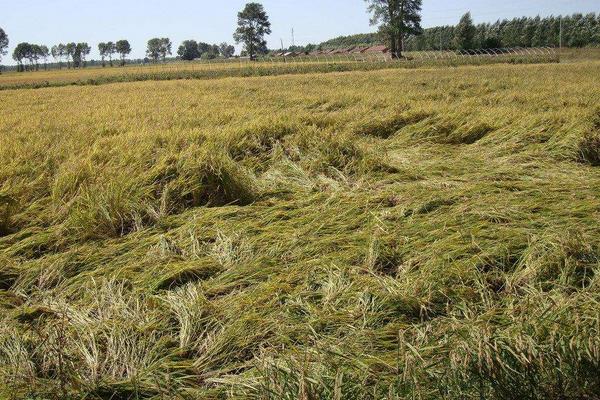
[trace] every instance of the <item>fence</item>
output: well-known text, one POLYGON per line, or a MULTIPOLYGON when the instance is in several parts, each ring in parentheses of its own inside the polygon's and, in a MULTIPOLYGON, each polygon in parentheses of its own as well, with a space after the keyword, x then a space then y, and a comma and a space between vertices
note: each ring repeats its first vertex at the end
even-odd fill
POLYGON ((558 59, 559 55, 556 49, 550 47, 530 48, 502 48, 444 51, 420 51, 404 52, 401 58, 392 58, 391 53, 335 53, 312 55, 282 56, 264 56, 252 61, 246 58, 240 58, 225 60, 220 59, 188 62, 179 62, 164 64, 156 64, 162 68, 166 68, 186 65, 191 67, 204 68, 231 66, 249 67, 270 65, 275 66, 283 64, 303 64, 326 63, 332 64, 339 63, 384 62, 393 62, 398 63, 414 61, 459 60, 464 60, 481 58, 485 59, 494 58, 508 58, 558 59))
POLYGON ((21 86, 54 85, 87 82, 114 82, 122 80, 178 79, 185 78, 217 78, 222 77, 314 72, 345 71, 353 69, 380 69, 389 67, 443 65, 477 64, 501 62, 521 62, 525 63, 548 62, 555 62, 559 60, 559 54, 556 49, 548 47, 540 48, 502 48, 455 51, 415 51, 403 53, 401 58, 392 58, 389 53, 333 53, 315 55, 283 56, 265 56, 253 61, 247 58, 218 59, 186 62, 180 61, 151 64, 129 64, 123 67, 106 68, 96 67, 31 72, 31 73, 3 75, 0 81, 0 89, 21 86))

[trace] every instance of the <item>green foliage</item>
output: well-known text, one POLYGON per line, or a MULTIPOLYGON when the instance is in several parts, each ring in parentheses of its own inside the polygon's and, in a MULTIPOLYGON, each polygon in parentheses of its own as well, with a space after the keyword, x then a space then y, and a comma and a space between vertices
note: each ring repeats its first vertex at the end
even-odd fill
POLYGON ((111 66, 113 66, 112 58, 115 53, 119 53, 121 58, 121 65, 124 65, 126 56, 131 53, 131 46, 127 40, 120 40, 115 43, 113 42, 99 43, 98 47, 99 53, 101 57, 103 68, 105 65, 105 58, 108 57, 111 66))
POLYGON ((233 36, 236 43, 243 43, 245 50, 251 59, 254 59, 256 55, 266 53, 266 40, 263 38, 271 33, 271 24, 267 15, 262 5, 258 3, 247 3, 243 10, 238 13, 238 26, 233 36))
POLYGON ((32 69, 39 70, 39 61, 43 59, 45 65, 50 54, 50 52, 47 46, 41 45, 31 44, 24 42, 17 45, 13 52, 13 58, 18 64, 18 70, 22 72, 25 70, 24 60, 29 60, 29 69, 34 70, 32 69))
POLYGON ((148 41, 146 53, 149 58, 157 62, 159 58, 162 58, 163 62, 165 61, 167 55, 172 55, 172 44, 169 38, 153 38, 148 41))
POLYGON ((106 43, 106 55, 108 56, 110 63, 111 67, 113 66, 113 62, 112 58, 115 53, 117 52, 116 45, 114 42, 110 41, 106 43))
POLYGON ((462 16, 459 23, 455 28, 455 47, 459 50, 469 50, 475 48, 475 40, 476 29, 473 23, 470 12, 468 12, 462 16))
POLYGON ((84 42, 76 44, 72 54, 73 65, 77 68, 81 68, 86 66, 86 57, 91 53, 91 47, 87 43, 84 42))
POLYGON ((228 58, 232 58, 235 53, 235 47, 232 45, 230 45, 225 42, 224 42, 219 45, 219 52, 222 57, 227 59, 228 58))
POLYGON ((379 25, 379 32, 390 44, 390 51, 393 57, 400 57, 403 50, 405 38, 411 35, 418 35, 422 32, 421 23, 422 0, 366 0, 368 7, 368 11, 372 14, 371 25, 379 25))
POLYGON ((68 68, 72 67, 71 66, 71 61, 75 62, 75 55, 77 51, 77 44, 73 42, 65 44, 65 53, 67 60, 68 68))
POLYGON ((107 55, 108 51, 108 48, 107 43, 102 42, 98 44, 98 48, 99 54, 101 58, 103 68, 105 65, 105 59, 107 55))
POLYGON ((383 44, 383 41, 381 37, 378 33, 367 33, 365 34, 358 34, 346 36, 342 36, 323 42, 318 45, 319 48, 348 48, 352 46, 371 46, 376 45, 383 44))
POLYGON ((190 61, 200 57, 201 54, 198 47, 198 43, 194 40, 184 40, 178 49, 177 54, 182 60, 190 61))
POLYGON ((23 62, 32 51, 31 46, 29 43, 19 43, 15 48, 12 55, 13 59, 17 62, 19 66, 19 70, 23 71, 23 62))
MULTIPOLYGON (((559 17, 525 17, 508 20, 502 20, 492 23, 482 23, 475 25, 475 33, 472 44, 473 48, 531 47, 558 47, 559 39, 560 17, 563 21, 563 46, 575 47, 594 46, 600 46, 600 15, 593 13, 585 15, 577 14, 559 17)), ((455 50, 456 26, 439 26, 424 29, 421 35, 409 35, 405 41, 405 50, 410 51, 437 50, 455 50)), ((319 46, 323 48, 345 48, 353 46, 383 44, 388 41, 378 33, 368 33, 340 37, 323 42, 319 46)))
POLYGON ((128 40, 120 40, 115 43, 115 44, 114 48, 119 55, 120 55, 121 61, 121 65, 124 66, 126 57, 131 53, 132 49, 130 44, 128 40))
POLYGON ((3 56, 7 54, 7 49, 9 44, 9 40, 8 36, 4 30, 0 27, 0 63, 1 61, 3 56))
MULTIPOLYGON (((600 46, 600 19, 597 14, 591 13, 586 15, 576 14, 566 16, 534 17, 536 18, 527 17, 499 20, 493 23, 482 23, 476 25, 471 48, 535 47, 559 47, 560 20, 562 19, 563 31, 563 46, 571 47, 600 46)), ((456 40, 458 26, 442 26, 425 29, 422 35, 409 37, 406 42, 406 50, 452 50, 460 48, 456 40)), ((464 31, 459 35, 465 35, 464 31)))

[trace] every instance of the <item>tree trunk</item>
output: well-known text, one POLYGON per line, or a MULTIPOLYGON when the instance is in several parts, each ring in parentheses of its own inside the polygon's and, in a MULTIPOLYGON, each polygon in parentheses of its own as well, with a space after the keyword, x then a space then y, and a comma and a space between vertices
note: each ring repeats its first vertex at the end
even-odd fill
POLYGON ((396 37, 392 33, 390 43, 390 51, 392 59, 396 59, 399 58, 397 52, 396 37))
POLYGON ((398 38, 397 49, 397 58, 402 58, 404 49, 404 44, 403 35, 404 34, 400 33, 398 38))
POLYGON ((398 33, 397 56, 398 58, 402 58, 403 55, 402 55, 404 48, 403 38, 404 34, 404 9, 405 5, 404 1, 402 1, 398 23, 398 30, 397 35, 398 33))

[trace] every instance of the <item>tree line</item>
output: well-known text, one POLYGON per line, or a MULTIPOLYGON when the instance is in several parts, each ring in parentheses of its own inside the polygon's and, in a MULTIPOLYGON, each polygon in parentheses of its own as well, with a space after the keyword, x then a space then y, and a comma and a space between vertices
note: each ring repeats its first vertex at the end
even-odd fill
POLYGON ((473 24, 470 14, 465 14, 457 26, 443 26, 425 29, 420 36, 412 35, 406 40, 406 49, 415 51, 428 50, 444 50, 500 48, 515 47, 577 47, 600 46, 600 14, 592 13, 586 15, 580 14, 575 14, 567 16, 533 17, 525 17, 508 20, 499 20, 493 23, 487 23, 473 24))
MULTIPOLYGON (((490 23, 473 24, 470 14, 466 13, 457 25, 441 26, 424 29, 419 35, 410 34, 406 36, 404 46, 407 51, 423 51, 452 50, 482 48, 531 47, 557 47, 561 45, 565 47, 595 47, 600 46, 600 13, 580 14, 575 14, 567 16, 533 17, 525 17, 500 20, 490 23)), ((316 46, 316 49, 339 48, 363 45, 372 45, 386 43, 387 39, 386 35, 380 32, 342 36, 323 42, 316 46)))
MULTIPOLYGON (((61 44, 55 45, 50 50, 47 46, 22 42, 17 45, 12 55, 17 64, 18 71, 33 70, 38 70, 41 59, 46 69, 48 57, 52 55, 59 67, 63 68, 63 61, 67 63, 67 68, 82 68, 86 67, 91 48, 86 42, 61 44)), ((248 3, 238 14, 238 21, 237 28, 233 36, 236 43, 243 43, 244 47, 242 54, 254 59, 257 54, 268 52, 264 36, 271 33, 269 19, 262 5, 258 3, 248 3)), ((183 60, 210 59, 218 57, 229 58, 233 56, 235 52, 234 46, 224 42, 218 45, 192 40, 184 40, 177 50, 177 57, 183 60)), ((129 42, 124 39, 114 42, 103 42, 98 44, 98 50, 101 60, 102 66, 105 67, 107 58, 110 66, 113 66, 113 56, 117 53, 120 57, 120 66, 125 65, 127 56, 131 53, 132 48, 129 42)), ((167 56, 172 55, 172 41, 168 38, 151 38, 147 44, 146 54, 148 61, 166 61, 167 56)), ((0 62, 7 53, 9 42, 8 37, 4 30, 0 27, 0 62)))
POLYGON ((226 59, 234 56, 235 50, 234 46, 224 42, 219 45, 215 44, 211 45, 203 42, 197 42, 194 40, 184 40, 178 49, 177 54, 180 59, 190 61, 196 59, 214 59, 218 57, 221 57, 226 59))
POLYGON ((26 42, 22 42, 17 45, 13 52, 13 58, 17 63, 17 67, 18 71, 33 70, 39 70, 40 60, 43 60, 44 68, 47 69, 47 62, 50 55, 62 65, 63 57, 67 62, 69 69, 72 65, 75 67, 82 67, 86 65, 87 57, 91 53, 91 48, 86 42, 78 43, 73 43, 61 44, 54 46, 49 50, 47 46, 43 45, 31 44, 26 42), (29 60, 29 64, 25 63, 29 60))
MULTIPOLYGON (((28 71, 39 70, 41 61, 47 70, 48 59, 51 55, 60 70, 64 66, 71 68, 83 68, 87 66, 87 58, 91 51, 91 47, 86 43, 71 43, 54 45, 50 50, 47 46, 22 42, 17 45, 13 52, 12 57, 17 63, 17 71, 28 71)), ((229 58, 234 56, 235 46, 225 43, 209 45, 210 44, 193 40, 184 40, 178 50, 177 55, 181 60, 192 60, 200 58, 207 59, 213 59, 218 57, 229 58)), ((102 42, 98 44, 98 51, 102 67, 114 66, 115 55, 118 55, 119 65, 124 67, 128 55, 132 52, 132 47, 128 40, 123 39, 115 42, 102 42)), ((172 55, 172 42, 167 38, 153 38, 148 41, 146 53, 147 61, 166 61, 167 56, 172 55)), ((6 49, 9 43, 6 35, 0 27, 0 62, 2 55, 6 55, 6 49)))
POLYGON ((34 70, 39 70, 39 64, 40 60, 44 60, 44 67, 46 68, 48 58, 50 54, 49 50, 47 46, 27 43, 18 44, 13 53, 13 58, 17 61, 18 65, 19 71, 26 69, 34 70), (29 65, 24 64, 29 60, 29 65))
POLYGON ((105 67, 106 65, 106 58, 108 58, 111 68, 113 65, 113 56, 118 53, 120 57, 120 65, 124 67, 126 58, 131 52, 132 48, 128 40, 123 40, 116 41, 116 43, 111 41, 107 42, 102 42, 98 44, 98 49, 101 59, 102 66, 105 67))

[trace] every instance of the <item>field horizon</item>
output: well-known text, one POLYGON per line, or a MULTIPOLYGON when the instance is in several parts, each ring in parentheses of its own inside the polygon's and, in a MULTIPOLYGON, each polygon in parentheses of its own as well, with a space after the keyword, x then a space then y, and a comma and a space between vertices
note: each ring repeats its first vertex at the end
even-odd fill
POLYGON ((33 89, 48 87, 101 85, 122 82, 151 81, 194 79, 203 80, 242 77, 271 76, 297 74, 360 71, 387 69, 444 68, 468 65, 559 63, 563 53, 571 60, 590 60, 599 59, 600 55, 594 48, 584 49, 573 49, 563 52, 551 48, 541 49, 503 49, 505 54, 486 53, 469 55, 455 52, 406 52, 406 58, 401 60, 392 60, 385 54, 334 55, 295 57, 264 57, 253 62, 248 59, 235 59, 208 61, 177 61, 165 63, 153 63, 141 65, 130 64, 125 66, 106 67, 66 68, 45 70, 42 65, 38 71, 11 72, 0 74, 0 90, 33 89))

